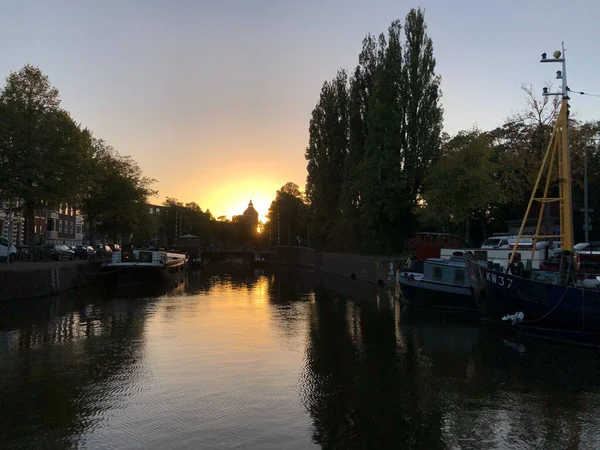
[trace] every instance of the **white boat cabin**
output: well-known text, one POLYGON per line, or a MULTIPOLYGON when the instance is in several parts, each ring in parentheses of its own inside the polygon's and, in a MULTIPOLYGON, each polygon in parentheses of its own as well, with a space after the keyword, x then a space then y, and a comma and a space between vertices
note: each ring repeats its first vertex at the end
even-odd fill
POLYGON ((469 287, 470 283, 467 272, 466 265, 463 258, 454 256, 450 258, 430 258, 425 261, 423 271, 423 281, 429 281, 439 283, 469 287))

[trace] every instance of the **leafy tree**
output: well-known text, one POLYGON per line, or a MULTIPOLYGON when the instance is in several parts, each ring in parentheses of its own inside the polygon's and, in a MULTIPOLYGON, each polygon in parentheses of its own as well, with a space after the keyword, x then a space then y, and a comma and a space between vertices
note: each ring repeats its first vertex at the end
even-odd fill
POLYGON ((25 65, 20 71, 10 73, 0 94, 0 185, 6 197, 13 200, 19 200, 20 208, 26 219, 26 243, 31 245, 33 241, 35 210, 43 206, 55 207, 60 203, 75 204, 78 198, 80 189, 86 177, 86 160, 90 148, 91 136, 87 130, 81 130, 66 111, 60 109, 60 101, 57 89, 52 87, 47 76, 42 73, 40 69, 31 65, 25 65))
POLYGON ((85 216, 88 224, 88 239, 93 243, 97 233, 108 236, 113 242, 119 242, 120 238, 127 241, 134 237, 138 240, 147 241, 152 233, 147 203, 147 198, 157 194, 151 187, 155 180, 145 177, 136 162, 130 156, 123 156, 103 141, 95 138, 92 143, 92 155, 88 162, 88 179, 82 184, 84 188, 79 198, 78 203, 82 212, 85 216))
POLYGON ((296 236, 300 236, 305 244, 308 242, 309 234, 307 221, 308 209, 303 196, 297 184, 288 182, 277 191, 275 199, 271 203, 267 217, 268 221, 265 232, 271 234, 273 245, 297 245, 296 236))
POLYGON ((424 198, 423 219, 425 223, 432 223, 446 228, 450 227, 454 230, 462 224, 466 224, 466 239, 470 238, 469 224, 472 218, 480 219, 483 229, 494 211, 494 207, 498 202, 501 191, 499 182, 497 178, 498 166, 490 140, 488 135, 478 130, 466 132, 460 132, 443 146, 443 155, 432 168, 426 179, 424 198))
POLYGON ((310 205, 312 220, 321 244, 328 242, 335 248, 347 250, 360 245, 364 251, 390 252, 401 247, 405 238, 413 233, 415 211, 422 194, 422 187, 427 172, 438 156, 441 143, 442 109, 440 105, 440 77, 436 75, 432 41, 427 35, 423 10, 413 10, 407 15, 404 30, 399 20, 393 21, 386 33, 376 38, 370 34, 365 38, 359 60, 348 85, 345 73, 341 71, 335 81, 324 83, 319 101, 313 112, 309 129, 307 199, 310 205))
POLYGON ((319 101, 313 112, 309 132, 309 145, 306 151, 307 167, 308 172, 306 190, 306 195, 312 209, 314 235, 322 241, 326 241, 334 225, 339 209, 342 187, 345 161, 348 149, 348 108, 347 73, 341 69, 333 81, 324 83, 319 101))
POLYGON ((364 39, 358 65, 355 69, 349 83, 348 126, 348 151, 344 164, 344 174, 340 204, 340 216, 336 226, 329 238, 332 242, 334 248, 343 250, 356 249, 360 244, 365 228, 360 219, 361 197, 360 193, 361 169, 360 164, 364 156, 368 132, 368 126, 370 107, 370 99, 373 92, 376 76, 381 66, 381 62, 378 56, 378 41, 376 37, 369 34, 364 39))
POLYGON ((150 187, 155 180, 145 177, 136 162, 129 156, 122 156, 115 152, 111 158, 112 172, 105 178, 101 188, 101 200, 104 204, 102 209, 99 213, 101 220, 100 231, 110 236, 114 242, 119 242, 119 235, 126 241, 132 240, 136 232, 143 236, 147 236, 151 233, 147 199, 158 193, 150 187))
POLYGON ((403 195, 403 183, 401 157, 403 142, 403 122, 401 96, 402 53, 401 48, 401 23, 395 20, 389 28, 387 40, 383 34, 379 37, 377 52, 379 63, 379 69, 376 73, 372 94, 369 99, 370 112, 367 122, 367 133, 363 158, 359 166, 360 170, 359 188, 361 199, 361 218, 366 230, 365 236, 368 240, 371 250, 382 251, 390 251, 401 219, 406 210, 401 203, 407 203, 406 195, 403 195))
POLYGON ((433 47, 432 40, 427 36, 424 12, 420 9, 412 9, 406 17, 405 28, 404 65, 402 69, 402 97, 404 121, 403 138, 404 150, 402 158, 408 190, 411 201, 415 206, 421 196, 423 183, 428 170, 438 157, 441 144, 441 133, 443 113, 440 103, 441 94, 440 85, 441 77, 435 73, 436 60, 433 55, 433 47))
POLYGON ((506 204, 522 213, 523 208, 527 203, 538 173, 540 163, 546 150, 560 105, 556 97, 552 100, 548 97, 537 98, 534 94, 532 87, 522 85, 521 89, 525 93, 526 105, 524 109, 508 118, 502 126, 490 132, 500 161, 503 196, 506 200, 506 204))

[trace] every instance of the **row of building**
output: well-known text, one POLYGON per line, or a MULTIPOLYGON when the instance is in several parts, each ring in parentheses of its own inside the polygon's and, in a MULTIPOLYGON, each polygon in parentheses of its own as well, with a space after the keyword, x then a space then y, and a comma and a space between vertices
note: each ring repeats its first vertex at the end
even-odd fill
MULTIPOLYGON (((56 209, 43 209, 36 212, 34 222, 34 236, 35 244, 51 243, 56 244, 63 244, 71 246, 82 245, 85 239, 84 232, 84 220, 82 215, 78 214, 76 210, 68 205, 62 204, 56 209)), ((22 246, 25 242, 25 219, 20 215, 10 213, 6 201, 0 199, 0 236, 8 238, 12 228, 11 242, 17 246, 22 246)))
MULTIPOLYGON (((46 243, 61 244, 72 246, 88 244, 86 226, 83 216, 74 208, 66 204, 60 204, 57 209, 41 209, 36 212, 34 222, 34 238, 35 244, 42 244, 46 243)), ((12 227, 11 242, 18 247, 25 244, 25 219, 21 216, 8 213, 9 208, 5 200, 0 199, 0 235, 7 238, 12 227)), ((160 218, 164 213, 164 206, 148 204, 150 218, 153 228, 152 244, 156 246, 164 246, 167 242, 166 232, 160 218)), ((258 215, 251 201, 243 215, 249 222, 251 227, 255 230, 258 224, 258 215)), ((178 220, 175 231, 177 237, 181 235, 181 224, 178 220)))

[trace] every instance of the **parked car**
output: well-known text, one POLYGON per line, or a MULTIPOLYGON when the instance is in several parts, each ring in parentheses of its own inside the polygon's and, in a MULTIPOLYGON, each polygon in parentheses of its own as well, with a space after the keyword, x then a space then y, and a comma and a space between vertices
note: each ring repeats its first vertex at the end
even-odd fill
POLYGON ((17 254, 17 250, 15 246, 11 244, 9 247, 8 239, 2 236, 0 239, 0 259, 8 259, 9 263, 15 261, 17 254))
POLYGON ((84 245, 79 245, 81 246, 76 246, 74 250, 75 256, 76 257, 82 259, 86 259, 95 258, 96 256, 96 252, 92 246, 84 245))
POLYGON ((96 255, 102 258, 109 258, 111 257, 113 252, 111 248, 108 245, 102 244, 101 245, 97 245, 95 249, 96 253, 96 255))
POLYGON ((61 244, 45 244, 41 246, 42 252, 47 256, 51 258, 59 261, 63 259, 73 260, 75 256, 75 252, 65 245, 61 244))

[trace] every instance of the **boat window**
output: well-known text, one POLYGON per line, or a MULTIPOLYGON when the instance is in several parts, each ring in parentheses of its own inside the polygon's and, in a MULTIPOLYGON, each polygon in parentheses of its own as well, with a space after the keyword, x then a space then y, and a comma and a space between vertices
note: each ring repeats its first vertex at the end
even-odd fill
POLYGON ((463 284, 465 281, 465 271, 463 270, 455 270, 454 277, 454 282, 463 284))
POLYGON ((441 280, 442 278, 442 268, 440 267, 434 267, 433 270, 433 279, 436 280, 441 280))

